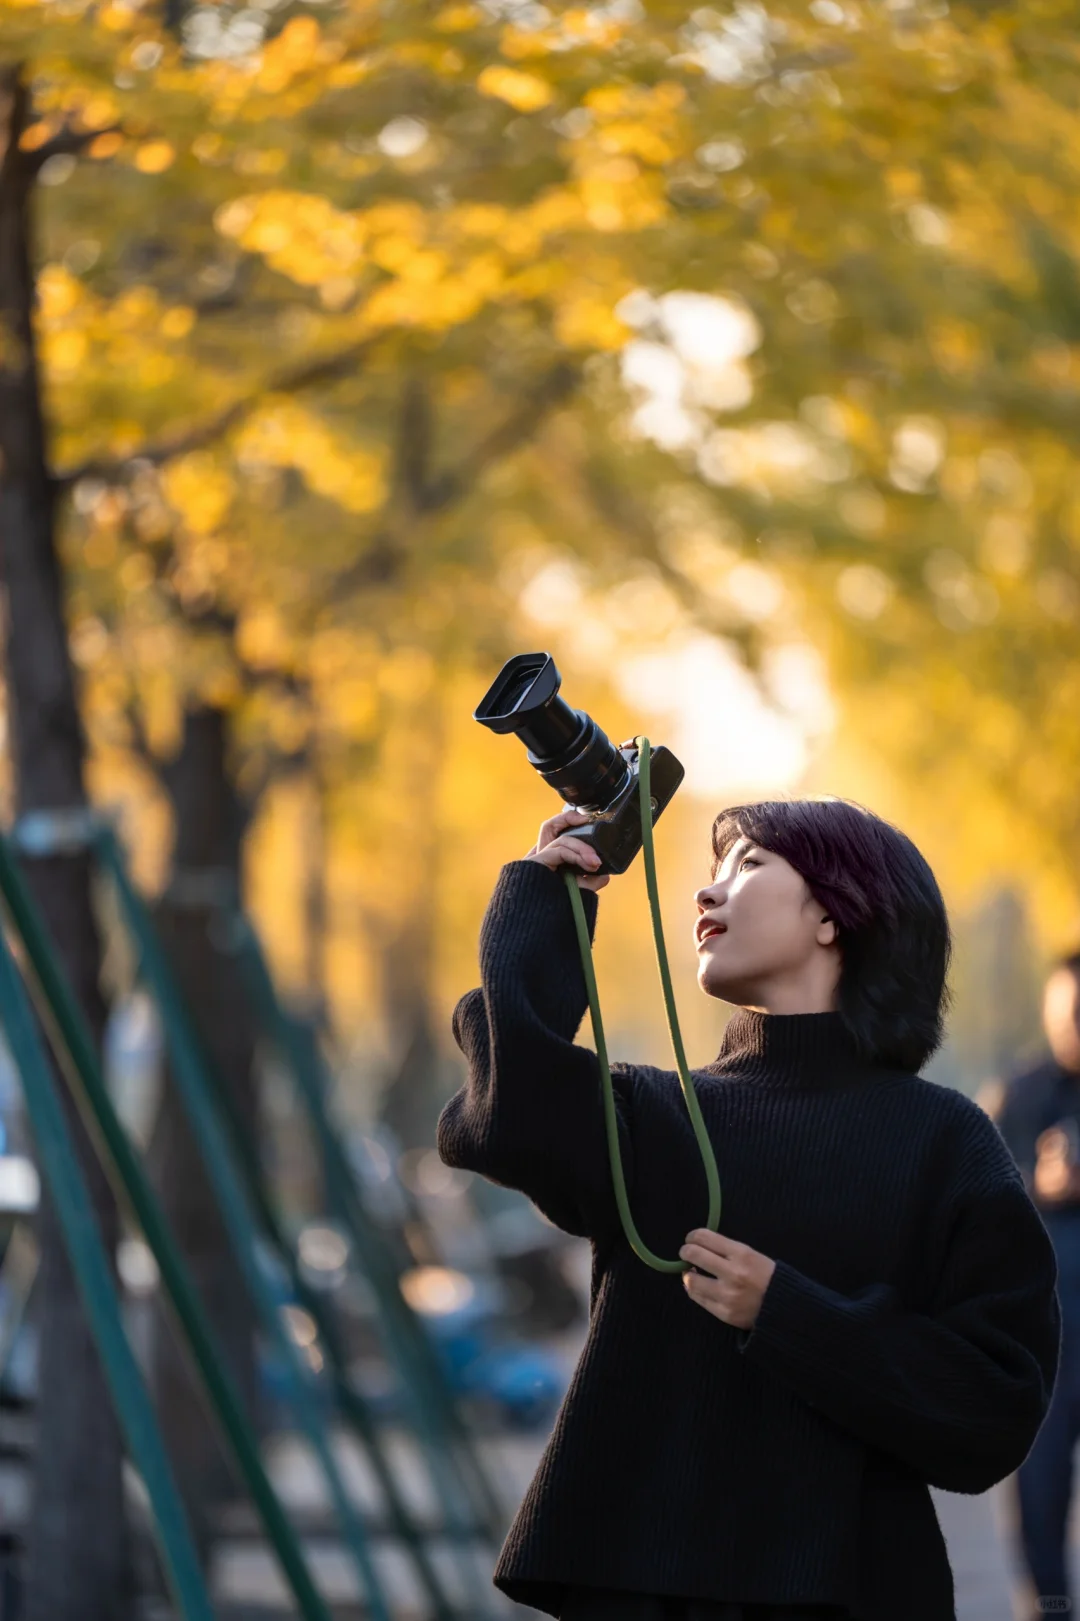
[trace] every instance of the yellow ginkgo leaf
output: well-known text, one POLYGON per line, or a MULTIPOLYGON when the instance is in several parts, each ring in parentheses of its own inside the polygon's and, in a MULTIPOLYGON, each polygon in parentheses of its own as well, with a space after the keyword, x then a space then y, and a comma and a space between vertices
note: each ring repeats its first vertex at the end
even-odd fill
POLYGON ((85 129, 102 131, 117 122, 120 116, 119 107, 115 97, 110 94, 97 93, 84 103, 79 114, 80 122, 85 129))
POLYGON ((175 148, 166 140, 155 140, 144 143, 137 149, 134 160, 135 166, 140 172, 147 174, 158 174, 170 167, 175 158, 175 148))
POLYGON ((444 7, 439 11, 434 19, 434 27, 442 32, 461 32, 471 29, 483 20, 481 12, 476 6, 469 4, 452 4, 444 7))
POLYGON ((120 150, 124 143, 123 138, 118 132, 108 132, 97 136, 87 149, 89 156, 95 159, 103 160, 113 156, 120 150))
POLYGON ((550 104, 554 97, 554 93, 550 85, 538 76, 500 65, 491 65, 483 70, 477 80, 477 87, 484 94, 504 101, 520 112, 530 112, 537 111, 550 104))
POLYGON ((57 372, 66 373, 74 372, 83 361, 87 351, 87 341, 84 333, 77 331, 63 331, 49 335, 44 341, 42 346, 43 358, 47 369, 57 372))
POLYGON ((195 321, 195 312, 190 306, 176 306, 166 312, 162 318, 160 328, 162 335, 171 339, 177 339, 186 336, 191 330, 195 321))
POLYGON ((70 313, 83 299, 83 290, 79 280, 61 265, 51 264, 44 268, 38 277, 38 299, 41 318, 47 323, 57 320, 70 313))
POLYGON ((21 150, 28 151, 36 150, 45 144, 56 132, 56 125, 49 120, 41 120, 24 128, 19 140, 19 146, 21 150))

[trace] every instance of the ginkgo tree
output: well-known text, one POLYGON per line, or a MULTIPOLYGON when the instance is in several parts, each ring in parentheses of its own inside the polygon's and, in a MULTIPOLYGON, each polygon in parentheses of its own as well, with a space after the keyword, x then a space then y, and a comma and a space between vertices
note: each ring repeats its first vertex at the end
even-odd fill
MULTIPOLYGON (((54 808, 82 798, 83 747, 63 639, 57 560, 95 748, 127 748, 158 776, 176 812, 175 868, 160 916, 182 966, 200 955, 210 874, 239 883, 243 830, 274 772, 330 762, 340 788, 360 765, 374 783, 404 725, 437 755, 436 686, 446 668, 493 661, 510 648, 516 552, 573 550, 602 586, 630 572, 657 579, 707 625, 755 654, 778 629, 769 607, 785 591, 829 648, 839 689, 896 696, 892 756, 914 774, 932 758, 921 714, 952 724, 958 763, 980 787, 1030 761, 1044 827, 1067 849, 1066 796, 1039 773, 1027 732, 1040 694, 1053 698, 1070 622, 1071 542, 1048 516, 1064 506, 1073 412, 1070 44, 1067 8, 864 7, 851 0, 687 11, 672 4, 362 4, 177 7, 12 0, 0 13, 6 144, 0 183, 0 425, 11 692, 21 808, 54 808), (688 521, 672 490, 691 481, 714 493, 713 518, 688 521), (963 727, 973 693, 986 719, 979 733, 963 727), (32 359, 40 351, 47 443, 32 359)), ((30 1565, 32 1615, 112 1615, 119 1533, 55 1545, 56 1516, 35 1515, 30 1565)), ((63 865, 53 915, 71 970, 92 1005, 98 952, 89 927, 85 873, 63 865)), ((60 1500, 85 1460, 72 1425, 37 1489, 60 1500)), ((47 1364, 42 1408, 48 1451, 60 1379, 87 1406, 93 1390, 47 1364)), ((116 1440, 96 1452, 105 1512, 118 1502, 116 1440)), ((373 910, 391 962, 410 963, 385 903, 373 910)), ((390 808, 370 821, 385 853, 402 835, 390 808)), ((1069 760, 1065 699, 1053 732, 1069 760)), ((250 1048, 227 1059, 242 1087, 250 1048)))

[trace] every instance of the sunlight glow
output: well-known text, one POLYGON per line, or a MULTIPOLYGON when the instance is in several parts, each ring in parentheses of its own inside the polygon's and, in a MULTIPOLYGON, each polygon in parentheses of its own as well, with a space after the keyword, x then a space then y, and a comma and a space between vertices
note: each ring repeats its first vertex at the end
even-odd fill
MULTIPOLYGON (((744 668, 734 651, 712 637, 696 636, 662 652, 653 652, 628 659, 619 670, 619 687, 628 701, 671 722, 665 737, 686 768, 685 787, 690 793, 708 798, 791 791, 797 786, 808 765, 810 739, 829 723, 828 698, 821 680, 808 711, 798 715, 772 701, 744 668)), ((806 663, 788 667, 787 677, 806 683, 806 663)), ((776 683, 783 687, 784 672, 779 669, 776 683)))

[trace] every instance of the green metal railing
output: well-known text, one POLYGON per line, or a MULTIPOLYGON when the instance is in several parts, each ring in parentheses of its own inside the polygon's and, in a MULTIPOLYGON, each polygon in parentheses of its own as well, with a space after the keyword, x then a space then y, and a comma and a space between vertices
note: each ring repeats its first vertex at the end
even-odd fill
POLYGON ((206 1062, 145 907, 130 881, 111 828, 101 827, 92 846, 115 888, 122 915, 139 950, 139 973, 155 999, 164 1026, 172 1076, 202 1157, 230 1243, 263 1331, 283 1371, 290 1406, 303 1435, 314 1454, 374 1621, 391 1621, 387 1598, 373 1560, 370 1539, 361 1514, 350 1496, 324 1426, 313 1371, 285 1327, 272 1284, 259 1258, 259 1227, 227 1133, 220 1119, 206 1062))
MULTIPOLYGON (((113 830, 99 823, 91 846, 115 889, 121 914, 140 954, 139 971, 160 1012, 180 1094, 242 1266, 261 1238, 275 1255, 294 1289, 303 1289, 303 1276, 250 1148, 230 1117, 227 1094, 217 1081, 156 936, 147 908, 134 888, 113 830)), ((461 1466, 453 1443, 471 1440, 449 1397, 433 1346, 400 1292, 398 1271, 387 1261, 383 1245, 354 1187, 354 1205, 345 1218, 380 1310, 388 1352, 412 1401, 415 1434, 427 1461, 468 1598, 467 1615, 479 1621, 492 1614, 490 1588, 469 1556, 468 1544, 479 1536, 498 1547, 502 1533, 502 1512, 489 1487, 481 1515, 470 1511, 479 1492, 461 1466), (448 1437, 445 1409, 449 1402, 457 1429, 448 1437)), ((405 1545, 420 1582, 441 1616, 452 1617, 456 1612, 395 1481, 369 1412, 349 1378, 329 1307, 321 1300, 312 1312, 331 1371, 331 1389, 341 1418, 364 1448, 385 1495, 390 1518, 405 1534, 405 1545)), ((323 1113, 319 1145, 337 1151, 336 1168, 347 1174, 347 1159, 323 1113)), ((340 1520, 341 1498, 328 1472, 325 1447, 319 1460, 340 1520)), ((304 1289, 305 1307, 311 1311, 315 1291, 304 1289)), ((231 938, 239 915, 230 910, 231 938)), ((302 1354, 291 1346, 294 1366, 302 1354)), ((295 1411, 298 1393, 294 1387, 291 1402, 295 1411)), ((303 1423, 310 1439, 311 1422, 303 1423)))
POLYGON ((213 1611, 188 1523, 145 1384, 125 1333, 120 1300, 49 1061, 25 989, 6 938, 0 930, 0 1014, 10 1052, 19 1073, 43 1176, 52 1200, 129 1454, 142 1478, 150 1499, 163 1565, 178 1611, 188 1621, 215 1621, 213 1611))
POLYGON ((329 1111, 330 1084, 315 1045, 310 1043, 282 1007, 255 932, 243 914, 232 913, 229 934, 259 1022, 289 1069, 320 1155, 329 1212, 347 1231, 375 1292, 385 1334, 415 1413, 417 1428, 443 1484, 442 1493, 453 1516, 460 1521, 458 1495, 462 1490, 476 1520, 492 1540, 500 1541, 505 1529, 502 1503, 478 1455, 472 1437, 448 1387, 431 1340, 401 1293, 399 1268, 379 1229, 369 1214, 352 1165, 329 1111), (447 1463, 454 1473, 447 1478, 447 1463))
MULTIPOLYGON (((257 1442, 187 1269, 141 1163, 124 1130, 108 1092, 95 1045, 7 841, 0 836, 0 894, 39 991, 36 999, 69 1082, 97 1129, 98 1142, 118 1191, 123 1195, 155 1259, 175 1322, 228 1450, 246 1484, 285 1579, 305 1621, 331 1621, 330 1613, 318 1592, 295 1533, 262 1466, 257 1442)), ((46 1180, 52 1188, 60 1171, 46 1157, 46 1142, 39 1137, 38 1147, 46 1180)), ((0 1006, 10 1040, 18 1025, 12 1025, 5 1003, 0 1006)), ((24 1077, 31 1120, 37 1130, 28 1080, 24 1077)), ((80 1216, 80 1228, 94 1232, 93 1224, 80 1216)), ((163 1524, 158 1503, 152 1500, 159 1525, 163 1524)))
POLYGON ((413 1520, 384 1447, 382 1436, 367 1403, 350 1378, 343 1341, 335 1316, 322 1293, 307 1282, 257 1159, 230 1106, 225 1089, 219 1088, 217 1095, 225 1125, 262 1234, 284 1268, 292 1295, 312 1318, 325 1358, 336 1412, 369 1461, 385 1500, 390 1526, 402 1542, 421 1585, 432 1602, 437 1621, 454 1621, 459 1613, 445 1589, 441 1575, 429 1556, 423 1531, 413 1520))
MULTIPOLYGON (((258 1445, 188 1272, 139 1157, 113 1106, 94 1043, 15 858, 86 847, 115 890, 121 918, 136 947, 139 973, 161 1015, 174 1083, 201 1153, 227 1233, 262 1328, 283 1372, 288 1408, 314 1454, 373 1621, 390 1621, 389 1606, 372 1556, 370 1530, 346 1488, 326 1427, 316 1375, 286 1328, 280 1305, 285 1289, 315 1322, 334 1408, 367 1457, 386 1504, 387 1528, 399 1537, 437 1621, 491 1616, 491 1595, 469 1555, 470 1542, 499 1543, 504 1532, 504 1510, 482 1464, 427 1332, 400 1292, 401 1266, 387 1235, 371 1216, 327 1104, 328 1082, 317 1050, 280 1004, 253 929, 232 904, 220 909, 258 1020, 291 1074, 322 1162, 330 1214, 352 1239, 352 1252, 374 1294, 387 1353, 395 1366, 465 1587, 466 1609, 451 1597, 427 1544, 436 1531, 417 1525, 391 1466, 377 1422, 349 1375, 341 1329, 331 1301, 308 1283, 259 1165, 204 1052, 143 902, 132 885, 113 829, 90 812, 74 818, 47 817, 19 824, 11 840, 0 837, 0 891, 13 936, 22 948, 24 985, 12 963, 0 980, 0 1017, 14 991, 30 994, 73 1095, 85 1115, 100 1157, 156 1260, 164 1292, 195 1373, 304 1621, 331 1621, 294 1530, 262 1465, 258 1445)), ((152 1452, 147 1483, 161 1537, 177 1540, 166 1559, 174 1587, 192 1577, 177 1550, 187 1532, 172 1512, 179 1502, 151 1407, 140 1383, 144 1407, 138 1443, 152 1452)), ((134 1364, 117 1314, 126 1379, 134 1364)), ((57 1172, 42 1147, 40 1164, 50 1188, 57 1172)), ((36 1079, 34 1124, 44 1107, 36 1079)), ((211 1611, 180 1605, 184 1617, 211 1611)), ((19 1067, 34 1060, 25 1043, 19 1067)), ((26 1019, 33 1035, 37 1028, 27 1005, 26 1019)), ((108 1332, 95 1317, 95 1334, 108 1332)))

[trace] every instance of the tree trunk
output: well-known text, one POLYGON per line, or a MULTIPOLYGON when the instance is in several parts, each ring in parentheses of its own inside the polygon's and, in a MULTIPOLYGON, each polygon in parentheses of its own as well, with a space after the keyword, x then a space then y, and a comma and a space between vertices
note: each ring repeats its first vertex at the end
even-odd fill
MULTIPOLYGON (((395 910, 368 921, 379 959, 383 1016, 394 1059, 380 1101, 380 1115, 405 1149, 433 1145, 436 1120, 447 1095, 447 1076, 434 1030, 434 936, 429 900, 442 854, 433 818, 423 818, 410 846, 409 879, 402 875, 403 890, 398 894, 395 910)), ((397 719, 399 728, 408 741, 401 764, 398 790, 405 803, 423 803, 437 781, 442 762, 445 721, 438 695, 431 690, 423 694, 414 708, 397 719)))
MULTIPOLYGON (((241 846, 245 817, 228 769, 228 716, 222 709, 200 706, 186 713, 180 750, 162 772, 174 810, 173 874, 155 914, 161 941, 215 1073, 227 1090, 234 1114, 249 1144, 258 1145, 258 1114, 254 1073, 255 1029, 235 962, 225 949, 215 920, 220 899, 239 895, 241 846)), ((168 1076, 150 1153, 153 1175, 171 1227, 184 1254, 249 1413, 255 1415, 256 1377, 252 1310, 197 1146, 175 1087, 168 1076)), ((199 1547, 207 1555, 211 1528, 221 1505, 237 1494, 234 1480, 169 1324, 158 1313, 152 1336, 153 1381, 166 1440, 199 1547)))
POLYGON ((435 1124, 446 1097, 439 1051, 433 1030, 430 946, 431 922, 421 908, 409 908, 410 912, 383 947, 380 961, 384 1017, 396 1051, 396 1060, 382 1092, 380 1114, 405 1150, 433 1144, 435 1124))
POLYGON ((305 982, 309 1017, 316 1031, 325 1030, 329 1022, 329 1003, 327 969, 329 914, 327 887, 327 838, 325 792, 316 761, 309 768, 304 811, 305 868, 304 877, 305 982))
MULTIPOLYGON (((28 92, 16 67, 0 67, 0 561, 6 595, 6 667, 18 813, 84 807, 84 741, 67 642, 31 313, 33 294, 30 218, 34 176, 32 155, 19 151, 19 138, 30 117, 28 92)), ((123 1507, 120 1432, 47 1192, 38 1218, 42 1266, 38 1289, 40 1355, 34 1481, 26 1550, 25 1621, 118 1621, 129 1609, 127 1546, 123 1507)), ((65 854, 26 862, 26 875, 94 1035, 100 1040, 106 1016, 100 986, 101 947, 92 907, 89 863, 85 854, 65 854)), ((74 1109, 61 1089, 106 1246, 114 1252, 118 1221, 112 1197, 74 1109)))

